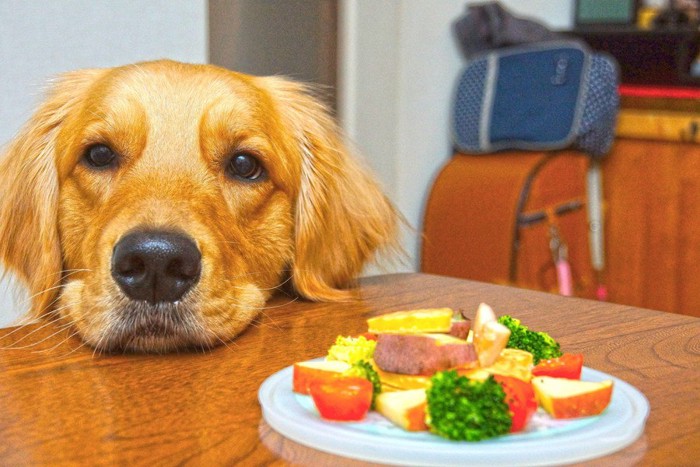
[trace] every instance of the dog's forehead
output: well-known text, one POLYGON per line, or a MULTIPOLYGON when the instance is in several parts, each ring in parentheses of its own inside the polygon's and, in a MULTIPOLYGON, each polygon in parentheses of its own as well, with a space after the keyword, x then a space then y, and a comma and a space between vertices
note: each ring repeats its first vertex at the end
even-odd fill
POLYGON ((136 105, 140 105, 150 118, 163 118, 169 121, 177 119, 195 121, 216 104, 221 103, 237 109, 241 112, 253 112, 266 97, 252 82, 251 77, 208 65, 196 65, 164 61, 130 66, 116 69, 114 73, 107 77, 103 103, 107 108, 119 106, 114 104, 129 101, 136 105))

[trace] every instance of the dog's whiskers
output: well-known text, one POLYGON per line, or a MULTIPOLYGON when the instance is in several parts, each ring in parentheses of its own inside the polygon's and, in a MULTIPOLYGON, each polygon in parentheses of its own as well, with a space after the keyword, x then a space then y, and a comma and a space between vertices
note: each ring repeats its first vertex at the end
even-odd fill
POLYGON ((78 303, 68 303, 58 308, 56 308, 44 315, 38 322, 35 318, 30 322, 14 328, 0 337, 3 340, 8 338, 17 332, 21 331, 36 323, 38 326, 9 345, 2 347, 1 350, 15 350, 33 347, 62 332, 74 325, 77 321, 74 319, 63 324, 58 324, 56 332, 45 338, 35 342, 20 346, 16 345, 47 327, 60 323, 62 319, 60 311, 66 308, 78 305, 78 303))
MULTIPOLYGON (((79 331, 76 329, 65 338, 53 346, 49 348, 40 350, 36 350, 31 353, 49 353, 57 349, 76 336, 79 335, 79 331)), ((85 345, 87 344, 83 341, 80 345, 76 347, 65 355, 69 355, 85 345)), ((70 323, 61 328, 64 330, 69 328, 72 327, 72 323, 70 323)))
POLYGON ((12 329, 6 333, 0 336, 0 340, 10 336, 28 326, 38 322, 39 318, 35 316, 28 315, 11 325, 12 329))
MULTIPOLYGON (((57 282, 52 286, 39 291, 25 298, 17 303, 18 307, 22 308, 28 305, 32 300, 41 295, 63 287, 63 280, 71 276, 80 272, 91 272, 91 269, 68 269, 47 275, 46 277, 49 277, 57 275, 61 275, 61 280, 57 282)), ((53 306, 57 302, 58 298, 56 298, 35 314, 28 315, 25 319, 35 320, 37 316, 40 316, 53 306)))
POLYGON ((233 300, 233 303, 237 306, 260 312, 264 312, 265 310, 269 310, 284 307, 289 305, 299 300, 299 297, 294 297, 289 300, 283 303, 275 305, 251 306, 247 304, 233 300))
MULTIPOLYGON (((78 321, 74 319, 68 323, 68 327, 75 325, 80 321, 86 322, 89 318, 94 321, 96 315, 91 311, 96 307, 93 305, 90 310, 81 317, 79 321, 78 321)), ((66 338, 51 349, 49 350, 53 350, 76 336, 80 335, 80 330, 75 326, 75 331, 66 338)), ((64 355, 64 357, 69 355, 88 345, 88 341, 84 339, 81 339, 81 344, 75 347, 64 355)), ((93 353, 93 359, 94 357, 94 351, 93 353)))
MULTIPOLYGON (((53 324, 59 321, 61 317, 56 314, 55 316, 46 316, 44 319, 45 322, 16 341, 15 344, 22 341, 28 337, 44 328, 53 324)), ((24 329, 32 325, 35 322, 33 321, 26 324, 17 327, 0 337, 3 339, 6 339, 15 333, 24 329)))
POLYGON ((226 340, 225 340, 221 337, 219 335, 215 334, 216 339, 225 346, 228 350, 233 351, 235 350, 230 346, 229 345, 226 340))
POLYGON ((109 329, 104 329, 97 341, 94 345, 93 348, 92 358, 94 359, 98 353, 102 353, 104 349, 102 347, 103 340, 105 340, 109 334, 110 334, 109 329))
MULTIPOLYGON (((87 346, 87 342, 85 340, 81 340, 81 344, 77 346, 73 349, 64 355, 64 357, 68 356, 72 354, 78 350, 86 346, 87 346)), ((69 338, 73 338, 78 333, 76 330, 76 333, 71 335, 69 338)))
MULTIPOLYGON (((22 346, 17 347, 13 346, 3 348, 3 350, 21 350, 30 348, 38 345, 58 335, 68 329, 73 325, 69 323, 59 326, 57 331, 35 342, 22 346)), ((24 337, 14 343, 20 342, 24 337)), ((26 337, 34 333, 32 332, 27 335, 26 337)))
POLYGON ((214 346, 214 342, 218 341, 223 345, 230 351, 234 351, 234 350, 225 339, 224 339, 217 333, 213 331, 208 331, 202 323, 195 319, 194 328, 192 332, 195 336, 195 338, 199 338, 200 342, 200 347, 204 353, 211 350, 214 346), (207 338, 205 343, 201 338, 202 337, 207 338))
MULTIPOLYGON (((291 275, 278 284, 274 286, 270 287, 258 287, 258 290, 263 291, 270 291, 277 290, 281 287, 288 283, 292 280, 292 276, 291 275)), ((233 285, 235 286, 230 287, 236 290, 243 290, 247 289, 245 287, 237 286, 233 285)))

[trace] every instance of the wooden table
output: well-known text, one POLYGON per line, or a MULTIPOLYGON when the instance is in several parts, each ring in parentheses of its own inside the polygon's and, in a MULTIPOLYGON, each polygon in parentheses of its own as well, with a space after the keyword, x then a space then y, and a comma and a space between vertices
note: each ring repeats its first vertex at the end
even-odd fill
POLYGON ((567 351, 585 353, 586 365, 621 378, 641 390, 650 401, 651 411, 644 435, 625 450, 595 461, 590 465, 697 465, 700 460, 700 319, 691 317, 416 273, 369 278, 363 281, 362 301, 340 304, 318 304, 277 298, 254 325, 234 342, 207 352, 158 355, 96 355, 65 331, 39 324, 0 333, 0 431, 0 465, 75 464, 79 465, 235 465, 361 465, 286 440, 263 422, 256 392, 265 378, 293 362, 322 356, 338 334, 351 335, 366 330, 365 318, 384 312, 430 306, 444 306, 471 311, 482 301, 491 304, 499 314, 512 313, 533 328, 547 329, 567 351))

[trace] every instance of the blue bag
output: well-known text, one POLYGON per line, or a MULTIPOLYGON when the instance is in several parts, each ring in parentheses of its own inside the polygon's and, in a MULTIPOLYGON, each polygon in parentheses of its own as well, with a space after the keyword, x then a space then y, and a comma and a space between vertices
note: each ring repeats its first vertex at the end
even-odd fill
POLYGON ((561 40, 497 49, 473 58, 467 65, 459 80, 453 116, 454 143, 458 152, 480 154, 509 149, 522 150, 554 150, 572 147, 595 157, 601 157, 608 152, 613 142, 616 117, 619 107, 618 83, 619 75, 616 62, 610 56, 590 52, 582 42, 571 40, 561 40))

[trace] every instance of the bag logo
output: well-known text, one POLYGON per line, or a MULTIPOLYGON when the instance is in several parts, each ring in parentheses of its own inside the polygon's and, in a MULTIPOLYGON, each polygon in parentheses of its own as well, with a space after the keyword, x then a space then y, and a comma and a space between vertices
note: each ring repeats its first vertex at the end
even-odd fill
POLYGON ((551 78, 551 83, 556 86, 560 86, 566 84, 567 78, 567 70, 569 65, 569 61, 567 55, 561 55, 556 59, 555 66, 555 74, 551 78))

